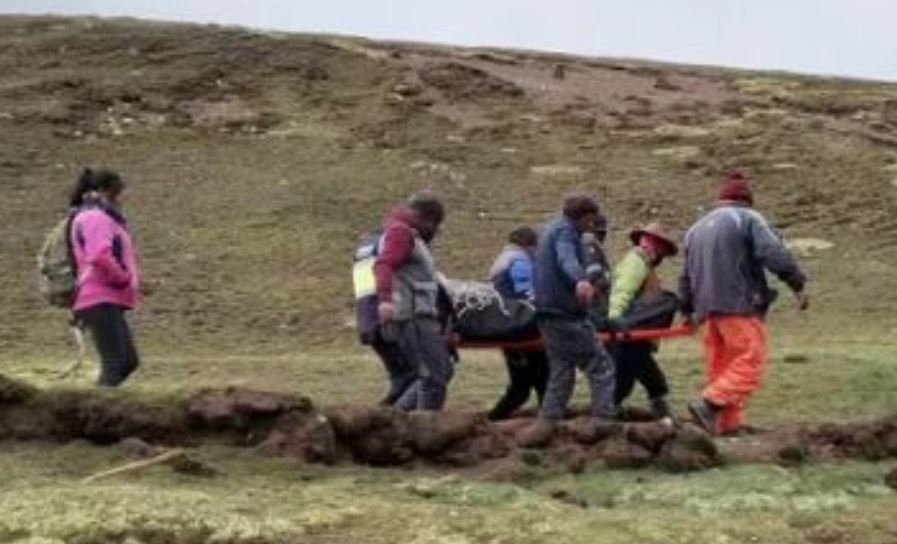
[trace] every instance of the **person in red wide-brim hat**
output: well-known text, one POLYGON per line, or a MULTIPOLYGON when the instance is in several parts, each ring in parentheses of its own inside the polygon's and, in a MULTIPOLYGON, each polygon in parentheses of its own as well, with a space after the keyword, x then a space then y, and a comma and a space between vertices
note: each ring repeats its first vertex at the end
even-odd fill
MULTIPOLYGON (((665 259, 678 254, 678 247, 673 236, 669 234, 662 224, 656 222, 630 232, 630 239, 634 246, 614 268, 609 310, 610 323, 613 329, 628 328, 627 322, 642 308, 663 306, 671 308, 663 313, 662 322, 655 326, 668 326, 675 317, 677 302, 674 294, 663 291, 660 278, 656 270, 665 259)), ((615 403, 620 410, 623 403, 631 394, 637 381, 643 386, 648 396, 652 412, 657 419, 672 424, 673 415, 667 400, 669 390, 666 377, 654 357, 657 346, 652 342, 622 342, 614 345, 612 354, 616 365, 616 380, 615 403)))

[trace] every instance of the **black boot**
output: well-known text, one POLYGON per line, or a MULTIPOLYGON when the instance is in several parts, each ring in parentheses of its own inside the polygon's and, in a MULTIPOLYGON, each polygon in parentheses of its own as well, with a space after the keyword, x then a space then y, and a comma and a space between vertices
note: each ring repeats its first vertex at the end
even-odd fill
POLYGON ((672 426, 675 422, 673 414, 669 404, 665 396, 650 399, 650 406, 652 413, 657 420, 661 422, 672 426))
POLYGON ((721 408, 711 403, 704 399, 695 402, 689 403, 688 407, 689 411, 694 418, 696 423, 706 430, 710 434, 715 436, 718 432, 717 417, 721 408))

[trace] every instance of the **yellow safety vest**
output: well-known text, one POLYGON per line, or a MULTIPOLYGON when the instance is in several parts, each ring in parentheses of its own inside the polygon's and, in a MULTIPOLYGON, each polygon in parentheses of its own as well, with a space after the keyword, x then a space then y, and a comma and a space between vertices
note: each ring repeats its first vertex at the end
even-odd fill
POLYGON ((374 274, 374 265, 377 257, 372 255, 355 263, 353 267, 353 283, 355 295, 355 299, 358 300, 376 294, 376 282, 374 274))

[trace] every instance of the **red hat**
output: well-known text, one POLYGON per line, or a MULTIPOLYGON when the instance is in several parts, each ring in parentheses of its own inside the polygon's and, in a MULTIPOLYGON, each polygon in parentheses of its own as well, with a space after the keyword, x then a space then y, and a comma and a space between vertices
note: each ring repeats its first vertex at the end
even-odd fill
POLYGON ((744 202, 748 204, 753 204, 753 196, 750 184, 750 179, 740 172, 736 172, 729 175, 719 188, 719 200, 744 202))
POLYGON ((671 256, 675 256, 678 252, 678 247, 672 235, 670 235, 663 225, 658 222, 653 222, 644 227, 633 230, 630 234, 630 239, 634 245, 639 245, 643 236, 648 236, 653 238, 666 247, 666 253, 671 256))

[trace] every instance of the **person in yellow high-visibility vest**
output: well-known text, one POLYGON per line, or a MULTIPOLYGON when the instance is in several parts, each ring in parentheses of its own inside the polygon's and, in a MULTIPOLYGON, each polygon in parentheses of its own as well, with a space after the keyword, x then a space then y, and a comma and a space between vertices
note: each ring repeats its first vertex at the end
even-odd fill
POLYGON ((374 230, 362 236, 353 258, 353 283, 355 296, 357 329, 361 343, 371 347, 380 359, 388 375, 389 387, 379 404, 393 406, 416 381, 416 372, 413 366, 403 355, 397 344, 384 338, 378 314, 378 299, 376 291, 376 283, 373 271, 379 244, 383 234, 382 230, 374 230))

